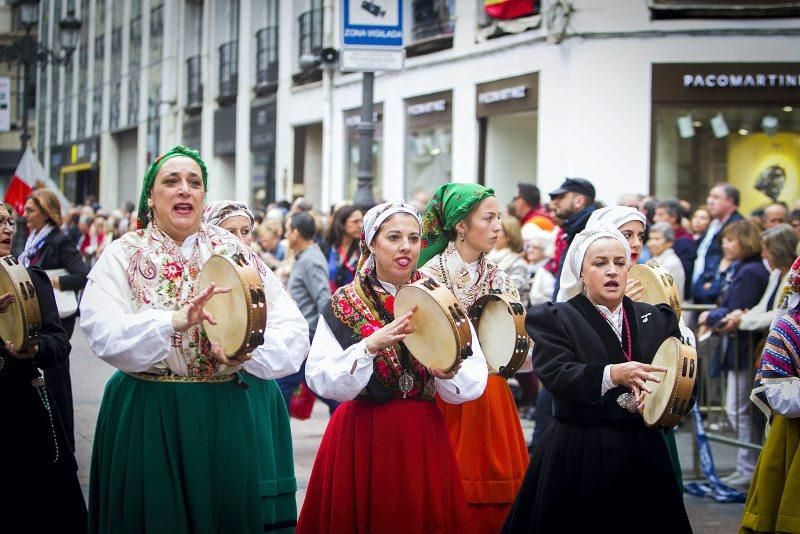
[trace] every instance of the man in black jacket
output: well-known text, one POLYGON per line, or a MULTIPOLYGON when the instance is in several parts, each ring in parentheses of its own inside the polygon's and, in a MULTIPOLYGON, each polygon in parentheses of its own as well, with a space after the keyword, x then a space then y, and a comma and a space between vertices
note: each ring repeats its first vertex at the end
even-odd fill
POLYGON ((729 183, 718 183, 711 190, 707 199, 707 205, 712 218, 708 228, 698 242, 697 253, 691 280, 692 284, 692 294, 696 303, 716 305, 722 285, 716 282, 720 263, 722 259, 722 249, 720 236, 724 228, 733 221, 743 220, 743 216, 738 212, 740 193, 738 189, 729 183))

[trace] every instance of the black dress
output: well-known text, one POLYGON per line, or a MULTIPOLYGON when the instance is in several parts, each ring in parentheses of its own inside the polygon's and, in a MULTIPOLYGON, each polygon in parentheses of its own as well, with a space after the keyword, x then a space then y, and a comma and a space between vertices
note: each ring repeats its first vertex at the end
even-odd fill
POLYGON ((32 267, 27 269, 37 293, 42 319, 42 327, 37 354, 31 359, 18 359, 10 357, 1 349, 3 366, 0 370, 0 425, 3 433, 0 442, 0 455, 3 465, 0 480, 0 520, 6 526, 14 525, 22 532, 85 532, 87 528, 86 508, 77 476, 77 466, 72 449, 69 444, 56 406, 47 388, 43 383, 38 368, 49 369, 62 364, 70 351, 70 344, 60 323, 51 286, 47 275, 40 268, 32 267))
MULTIPOLYGON (((605 365, 626 361, 616 334, 586 297, 579 295, 564 303, 549 303, 530 309, 526 321, 527 331, 534 341, 534 367, 543 384, 554 396, 554 421, 535 450, 524 481, 504 526, 503 532, 618 532, 626 530, 679 533, 692 532, 661 432, 646 427, 639 414, 632 414, 617 404, 618 395, 629 391, 621 386, 614 387, 601 397, 601 386, 605 365)), ((669 306, 635 303, 625 296, 623 304, 630 327, 633 360, 650 363, 662 341, 670 336, 680 337, 676 316, 669 306)))
MULTIPOLYGON (((78 291, 84 288, 87 282, 88 268, 82 259, 74 242, 65 234, 56 228, 45 237, 43 246, 30 260, 30 265, 39 267, 44 270, 59 269, 65 269, 69 274, 60 277, 59 282, 61 291, 78 291)), ((61 414, 67 437, 70 444, 74 450, 74 411, 70 370, 69 353, 61 364, 46 371, 45 376, 46 383, 61 414)), ((67 336, 67 340, 71 339, 78 315, 77 311, 70 316, 60 320, 67 336)))

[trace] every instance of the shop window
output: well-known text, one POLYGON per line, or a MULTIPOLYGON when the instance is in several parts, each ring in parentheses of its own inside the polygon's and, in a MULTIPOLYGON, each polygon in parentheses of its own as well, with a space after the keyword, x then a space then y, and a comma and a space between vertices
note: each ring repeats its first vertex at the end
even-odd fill
POLYGON ((747 215, 753 210, 770 202, 774 192, 768 186, 777 188, 777 199, 792 203, 800 196, 800 102, 798 95, 800 64, 796 63, 676 63, 654 64, 652 69, 651 184, 651 193, 658 198, 680 197, 696 205, 705 203, 710 188, 717 182, 728 182, 739 188, 741 195, 740 212, 747 215), (781 183, 774 179, 782 175, 781 183))
MULTIPOLYGON (((347 161, 344 189, 344 199, 354 199, 358 186, 358 167, 360 159, 359 138, 357 127, 360 123, 360 110, 353 110, 346 113, 345 124, 347 135, 346 155, 347 161)), ((375 126, 372 148, 373 166, 373 195, 376 200, 382 198, 383 137, 382 124, 382 104, 377 104, 374 109, 373 116, 373 122, 375 126)))
POLYGON ((771 201, 767 195, 755 187, 772 166, 782 167, 785 178, 779 198, 790 202, 800 196, 800 153, 797 149, 800 144, 800 109, 793 106, 720 106, 662 106, 654 110, 654 196, 660 199, 674 197, 688 200, 694 205, 704 204, 710 189, 716 182, 729 182, 741 191, 740 211, 745 215, 771 201))

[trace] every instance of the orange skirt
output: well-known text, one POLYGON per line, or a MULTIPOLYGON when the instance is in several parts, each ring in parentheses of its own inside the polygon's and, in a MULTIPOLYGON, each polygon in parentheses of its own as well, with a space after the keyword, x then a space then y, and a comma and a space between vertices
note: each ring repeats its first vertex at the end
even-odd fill
POLYGON ((485 392, 480 398, 458 405, 448 404, 437 398, 437 402, 444 415, 447 428, 459 467, 468 505, 475 505, 470 507, 470 515, 481 515, 483 509, 492 515, 491 523, 499 522, 495 531, 499 531, 506 514, 494 507, 482 505, 505 505, 505 513, 514 501, 530 461, 518 414, 511 392, 505 379, 497 375, 490 375, 485 392))

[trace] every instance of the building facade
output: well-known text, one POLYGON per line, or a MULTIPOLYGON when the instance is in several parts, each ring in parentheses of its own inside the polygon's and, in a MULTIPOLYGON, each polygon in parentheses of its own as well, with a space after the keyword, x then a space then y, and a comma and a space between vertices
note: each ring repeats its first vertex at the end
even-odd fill
MULTIPOLYGON (((791 201, 800 195, 800 11, 782 2, 742 2, 733 10, 730 1, 636 0, 550 0, 517 20, 489 20, 479 0, 405 0, 403 12, 407 60, 403 71, 375 75, 375 194, 383 198, 421 198, 448 181, 480 182, 495 188, 502 203, 510 202, 517 182, 534 182, 547 192, 567 176, 584 176, 596 183, 600 200, 613 204, 622 193, 642 193, 702 202, 711 182, 729 180, 742 188, 744 210, 768 201, 754 186, 767 171, 779 166, 784 178, 780 198, 791 201)), ((180 142, 200 149, 210 167, 210 198, 235 198, 262 205, 274 200, 302 195, 323 209, 354 194, 358 159, 357 127, 362 75, 320 66, 314 59, 324 47, 340 48, 340 2, 330 0, 73 0, 84 27, 75 62, 69 67, 48 67, 38 76, 37 151, 50 173, 74 201, 96 194, 103 205, 114 206, 135 199, 146 164, 158 153, 180 142)), ((55 21, 73 4, 67 0, 43 0, 40 10, 42 39, 54 39, 55 21)))

